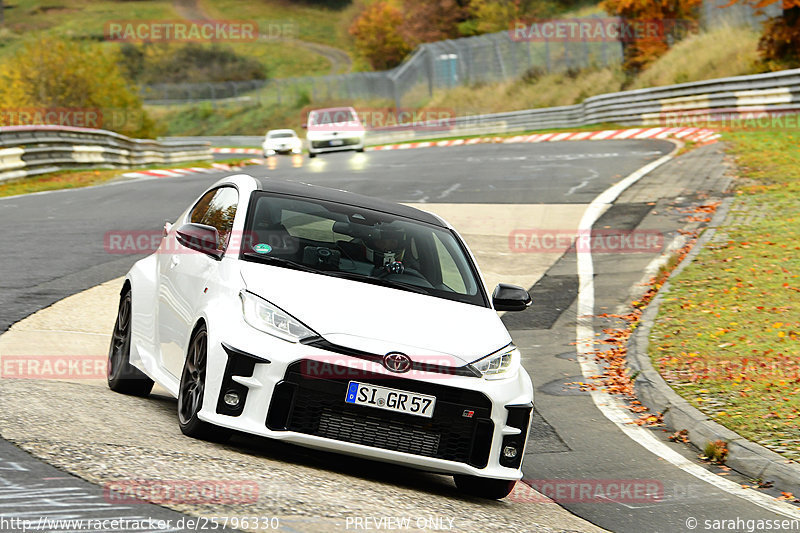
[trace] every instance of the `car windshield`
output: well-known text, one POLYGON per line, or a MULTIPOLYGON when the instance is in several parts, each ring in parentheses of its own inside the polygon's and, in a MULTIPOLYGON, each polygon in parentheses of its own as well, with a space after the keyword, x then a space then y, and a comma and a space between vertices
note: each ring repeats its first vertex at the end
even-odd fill
POLYGON ((312 112, 311 117, 311 124, 314 125, 341 124, 355 122, 358 120, 354 115, 350 109, 330 109, 328 110, 321 110, 312 112))
POLYGON ((248 212, 241 255, 242 259, 302 270, 410 291, 486 307, 488 303, 472 262, 457 236, 448 229, 402 217, 359 207, 320 200, 255 191, 248 212))
POLYGON ((290 138, 295 136, 295 134, 291 132, 275 132, 268 134, 269 138, 290 138))

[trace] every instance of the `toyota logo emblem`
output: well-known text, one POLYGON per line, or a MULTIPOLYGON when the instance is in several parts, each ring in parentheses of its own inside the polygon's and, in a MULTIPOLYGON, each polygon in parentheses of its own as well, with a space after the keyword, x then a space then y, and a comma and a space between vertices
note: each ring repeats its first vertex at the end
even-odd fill
POLYGON ((412 366, 412 361, 407 355, 397 352, 390 352, 385 355, 383 359, 383 366, 390 371, 398 373, 403 373, 409 371, 412 366))

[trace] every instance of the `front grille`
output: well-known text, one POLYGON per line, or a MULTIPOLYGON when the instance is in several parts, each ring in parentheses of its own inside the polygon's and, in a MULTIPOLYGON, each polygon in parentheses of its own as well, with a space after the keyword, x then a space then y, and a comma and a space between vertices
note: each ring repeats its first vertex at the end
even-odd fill
POLYGON ((406 379, 387 379, 382 375, 366 373, 356 381, 407 391, 436 396, 437 400, 432 419, 382 410, 365 406, 344 403, 348 381, 304 376, 301 371, 301 361, 290 366, 283 381, 276 385, 267 419, 267 426, 273 430, 288 430, 378 448, 469 464, 482 469, 487 465, 494 427, 491 418, 491 402, 483 393, 406 379), (465 411, 473 411, 472 417, 464 417, 465 411))
POLYGON ((439 447, 440 436, 435 433, 397 423, 390 422, 386 424, 377 419, 363 418, 346 414, 338 414, 330 409, 324 409, 320 416, 318 435, 337 440, 349 442, 355 442, 364 445, 427 456, 435 457, 439 447))
POLYGON ((360 139, 356 138, 337 138, 337 139, 314 141, 311 143, 313 148, 318 148, 339 147, 355 145, 359 144, 360 139), (333 141, 341 141, 340 143, 334 144, 333 141))

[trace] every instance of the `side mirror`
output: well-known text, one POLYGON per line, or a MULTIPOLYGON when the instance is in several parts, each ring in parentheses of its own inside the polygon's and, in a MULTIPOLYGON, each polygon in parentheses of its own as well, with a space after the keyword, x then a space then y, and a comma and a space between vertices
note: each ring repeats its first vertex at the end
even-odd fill
POLYGON ((301 128, 305 129, 309 128, 308 127, 306 123, 302 123, 304 124, 301 124, 301 128))
POLYGON ((495 289, 492 297, 493 305, 496 311, 522 311, 531 305, 532 300, 530 295, 526 289, 518 286, 508 284, 500 283, 495 289))
POLYGON ((187 223, 178 228, 176 232, 178 242, 185 247, 207 254, 217 259, 221 259, 223 255, 223 251, 217 249, 217 245, 219 241, 219 235, 217 229, 208 225, 193 223, 187 223))

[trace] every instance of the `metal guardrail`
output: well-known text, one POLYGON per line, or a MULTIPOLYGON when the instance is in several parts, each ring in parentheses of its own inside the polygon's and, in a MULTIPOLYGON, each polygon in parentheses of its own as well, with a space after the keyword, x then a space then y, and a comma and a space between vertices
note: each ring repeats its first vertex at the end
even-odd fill
POLYGON ((57 126, 17 126, 13 127, 0 127, 0 181, 42 174, 70 168, 131 168, 159 164, 173 164, 187 161, 208 160, 213 159, 208 142, 194 140, 164 141, 132 139, 110 131, 57 126))
MULTIPOLYGON (((432 96, 435 90, 518 78, 526 72, 550 73, 591 67, 607 67, 620 64, 624 60, 622 44, 618 41, 547 39, 537 42, 512 40, 508 31, 420 44, 399 66, 389 70, 331 75, 243 81, 153 84, 142 88, 142 97, 149 105, 171 105, 200 102, 254 104, 291 104, 302 99, 313 102, 328 100, 378 99, 392 101, 398 107, 411 105, 422 97, 432 96)), ((697 12, 704 27, 713 28, 722 26, 759 28, 764 20, 782 14, 779 2, 757 8, 746 3, 730 4, 729 0, 703 0, 697 12)), ((585 20, 600 17, 596 15, 585 20)))
POLYGON ((763 74, 716 79, 652 88, 605 94, 591 97, 576 105, 481 115, 459 116, 441 128, 428 126, 411 130, 382 133, 373 131, 368 137, 370 145, 427 138, 521 132, 552 128, 566 128, 607 123, 634 126, 657 126, 670 127, 693 126, 701 121, 705 127, 714 116, 727 118, 760 113, 800 113, 800 68, 763 74))
MULTIPOLYGON (((372 145, 424 139, 508 133, 558 128, 570 128, 607 123, 631 126, 671 127, 694 126, 709 127, 710 118, 720 114, 727 119, 750 113, 756 116, 761 113, 800 113, 800 68, 763 74, 716 79, 652 88, 604 94, 588 98, 581 104, 492 114, 460 116, 439 127, 428 124, 416 128, 390 132, 368 131, 367 142, 372 145)), ((184 142, 190 139, 208 142, 215 146, 259 146, 262 138, 258 136, 215 136, 194 138, 180 137, 169 138, 173 142, 184 142)), ((800 119, 792 127, 800 128, 800 119)))

